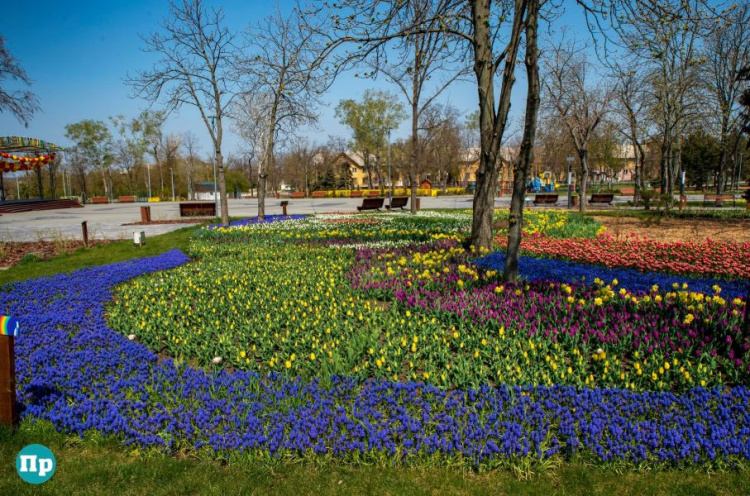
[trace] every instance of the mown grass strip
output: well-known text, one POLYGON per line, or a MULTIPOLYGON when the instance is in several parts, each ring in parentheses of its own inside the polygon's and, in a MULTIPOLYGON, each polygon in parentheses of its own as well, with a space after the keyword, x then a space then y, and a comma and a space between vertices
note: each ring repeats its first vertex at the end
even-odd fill
POLYGON ((701 471, 653 471, 637 473, 575 465, 566 465, 542 473, 520 474, 505 470, 478 473, 453 467, 393 467, 372 465, 356 466, 329 461, 316 463, 279 461, 266 466, 240 461, 226 465, 218 462, 153 454, 135 454, 118 445, 118 439, 91 435, 84 439, 57 433, 49 423, 24 421, 16 431, 0 427, 0 495, 110 494, 127 495, 136 494, 267 495, 306 494, 380 494, 389 495, 432 494, 529 495, 544 494, 589 495, 735 495, 750 494, 747 469, 709 474, 701 471), (23 482, 15 471, 15 457, 24 445, 38 443, 48 446, 56 456, 57 470, 51 480, 39 487, 23 482))

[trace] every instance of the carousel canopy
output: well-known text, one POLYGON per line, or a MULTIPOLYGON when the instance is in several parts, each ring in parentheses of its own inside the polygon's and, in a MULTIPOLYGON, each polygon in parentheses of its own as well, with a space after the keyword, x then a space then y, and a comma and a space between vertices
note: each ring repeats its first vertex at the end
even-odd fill
POLYGON ((0 137, 0 172, 6 172, 21 171, 39 168, 53 161, 56 155, 55 152, 63 151, 62 148, 50 142, 34 138, 14 136, 9 136, 5 137, 0 137))
POLYGON ((62 151, 63 149, 57 145, 48 141, 32 138, 16 136, 7 136, 5 137, 0 137, 0 152, 13 153, 34 154, 55 152, 56 151, 62 151))

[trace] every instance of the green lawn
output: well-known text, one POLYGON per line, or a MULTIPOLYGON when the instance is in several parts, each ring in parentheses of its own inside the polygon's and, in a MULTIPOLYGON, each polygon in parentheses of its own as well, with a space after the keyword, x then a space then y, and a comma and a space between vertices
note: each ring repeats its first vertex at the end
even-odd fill
POLYGON ((224 464, 187 457, 169 457, 159 454, 134 454, 132 449, 120 447, 115 439, 108 439, 93 435, 83 439, 58 433, 46 422, 23 422, 16 431, 0 428, 0 495, 62 494, 150 494, 213 494, 222 495, 269 494, 366 494, 401 495, 405 494, 570 495, 718 495, 750 494, 747 470, 710 474, 693 471, 654 471, 642 473, 625 472, 573 465, 566 465, 544 473, 520 475, 509 471, 478 473, 455 467, 388 467, 373 465, 355 466, 337 463, 333 460, 310 462, 281 461, 267 465, 244 463, 224 464), (24 483, 15 472, 15 457, 24 446, 33 443, 44 444, 52 450, 57 460, 57 469, 51 480, 39 487, 24 483))
POLYGON ((135 246, 131 240, 119 241, 105 245, 98 245, 88 248, 81 248, 70 254, 54 257, 48 260, 40 260, 18 265, 0 272, 0 285, 15 281, 30 279, 70 271, 84 267, 96 266, 128 260, 133 258, 158 255, 173 248, 186 250, 190 238, 196 227, 191 226, 157 236, 148 237, 145 246, 139 248, 135 246))
MULTIPOLYGON (((33 422, 25 420, 16 429, 0 428, 0 495, 53 494, 219 494, 223 495, 258 494, 455 494, 522 495, 526 494, 565 495, 726 495, 750 494, 750 468, 716 473, 692 470, 668 470, 639 473, 568 464, 540 473, 518 473, 508 470, 476 473, 461 467, 439 466, 397 467, 343 464, 333 459, 318 458, 313 461, 282 460, 262 465, 243 460, 229 464, 213 460, 201 460, 193 454, 170 456, 152 452, 141 452, 121 445, 119 438, 90 434, 85 438, 59 433, 46 421, 33 422), (39 487, 23 482, 15 472, 15 458, 22 447, 34 443, 44 444, 56 455, 57 469, 51 480, 39 487)), ((0 272, 0 284, 145 256, 155 255, 173 248, 185 249, 194 228, 185 228, 174 232, 149 238, 145 247, 138 249, 129 240, 88 249, 42 262, 34 262, 0 272)))

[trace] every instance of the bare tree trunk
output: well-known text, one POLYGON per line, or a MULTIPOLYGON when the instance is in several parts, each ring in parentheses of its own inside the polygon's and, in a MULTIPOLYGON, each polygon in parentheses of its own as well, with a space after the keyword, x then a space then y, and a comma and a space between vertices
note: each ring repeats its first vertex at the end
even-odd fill
POLYGON ((538 2, 530 1, 528 8, 528 15, 526 25, 526 52, 525 61, 528 85, 524 131, 519 158, 516 163, 509 219, 509 232, 506 261, 503 275, 504 281, 509 283, 517 281, 518 267, 523 221, 523 203, 525 196, 525 188, 533 161, 533 150, 539 104, 539 95, 540 91, 537 42, 538 2))
POLYGON ((579 197, 579 212, 586 212, 587 202, 586 197, 587 193, 588 171, 588 151, 585 149, 578 150, 579 157, 581 164, 581 175, 579 197))
POLYGON ((720 151, 718 165, 718 169, 719 181, 717 181, 717 185, 716 192, 718 196, 724 193, 724 179, 726 174, 727 160, 727 140, 726 125, 723 119, 722 120, 720 142, 720 151))
MULTIPOLYGON (((265 217, 265 200, 268 175, 268 171, 273 169, 275 166, 275 159, 273 151, 275 146, 273 129, 269 129, 267 144, 265 150, 265 156, 259 167, 258 204, 258 220, 263 220, 265 217)), ((271 122, 275 121, 272 114, 271 122)))
POLYGON ((683 195, 685 191, 683 179, 683 171, 684 173, 682 158, 682 149, 683 141, 681 133, 677 138, 677 149, 675 155, 675 162, 676 180, 679 181, 679 194, 683 195))
POLYGON ((40 199, 44 199, 44 195, 43 180, 41 168, 36 168, 35 171, 36 173, 37 185, 39 192, 39 197, 40 199))
POLYGON ((56 191, 56 177, 57 167, 54 161, 49 164, 48 172, 48 176, 50 189, 50 198, 57 198, 56 191))
POLYGON ((226 193, 225 170, 223 162, 223 156, 220 148, 217 144, 216 151, 216 160, 218 173, 219 191, 221 202, 221 222, 223 226, 228 226, 229 222, 228 203, 226 193))
POLYGON ((160 189, 159 196, 160 198, 164 197, 164 184, 163 169, 162 164, 160 161, 158 164, 158 168, 160 184, 160 189))
POLYGON ((668 179, 668 170, 670 169, 669 165, 671 144, 669 138, 665 133, 661 146, 661 152, 660 177, 660 185, 662 194, 667 191, 668 179))
POLYGON ((492 224, 495 195, 497 184, 500 148, 510 107, 510 97, 515 80, 515 63, 519 48, 526 2, 517 0, 514 12, 514 22, 506 53, 501 90, 496 114, 494 92, 494 76, 495 68, 489 24, 491 0, 479 0, 472 3, 472 17, 474 28, 474 71, 477 78, 479 98, 481 149, 479 166, 476 175, 476 189, 473 202, 473 213, 471 243, 477 250, 483 249, 490 250, 492 246, 492 224))
POLYGON ((267 180, 267 174, 265 170, 265 166, 261 166, 259 169, 258 180, 258 189, 257 193, 258 201, 258 220, 263 220, 265 216, 265 196, 267 180))
MULTIPOLYGON (((161 171, 161 165, 158 154, 158 144, 155 144, 154 147, 153 154, 156 165, 158 170, 161 171)), ((148 188, 152 191, 149 193, 153 195, 153 188, 148 188)), ((150 175, 150 170, 149 168, 148 174, 150 175)), ((148 180, 150 185, 150 179, 147 178, 147 179, 148 180)))
POLYGON ((372 189, 373 188, 372 177, 372 169, 368 162, 366 168, 367 173, 368 177, 368 189, 372 189))
POLYGON ((417 194, 416 173, 416 169, 419 162, 420 156, 418 132, 418 114, 419 88, 418 79, 421 73, 419 50, 417 42, 414 45, 414 71, 412 75, 412 135, 411 139, 412 145, 412 158, 409 170, 409 179, 411 188, 410 197, 410 210, 411 214, 417 214, 416 203, 417 194))
POLYGON ((638 149, 636 164, 636 171, 637 175, 636 182, 636 192, 637 194, 634 200, 637 201, 640 195, 640 191, 643 189, 645 169, 645 155, 643 147, 641 143, 637 141, 637 151, 638 149))
POLYGON ((86 184, 86 180, 85 171, 81 171, 79 174, 79 177, 81 185, 81 190, 84 202, 88 196, 88 194, 86 184))

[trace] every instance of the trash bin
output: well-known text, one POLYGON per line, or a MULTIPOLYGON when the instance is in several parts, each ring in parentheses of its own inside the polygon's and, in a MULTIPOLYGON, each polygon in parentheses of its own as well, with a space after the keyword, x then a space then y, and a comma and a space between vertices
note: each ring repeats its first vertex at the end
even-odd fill
POLYGON ((149 206, 142 206, 140 207, 141 217, 141 222, 145 224, 150 223, 151 221, 151 211, 149 206))

